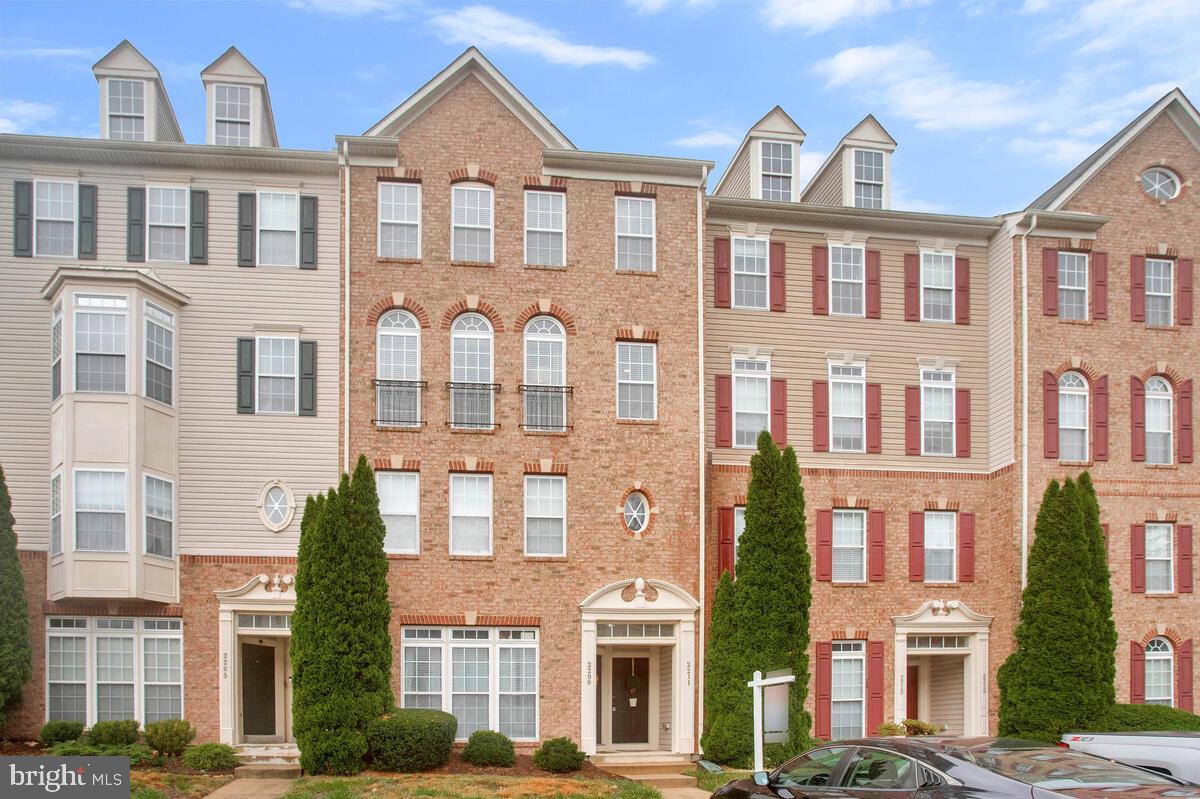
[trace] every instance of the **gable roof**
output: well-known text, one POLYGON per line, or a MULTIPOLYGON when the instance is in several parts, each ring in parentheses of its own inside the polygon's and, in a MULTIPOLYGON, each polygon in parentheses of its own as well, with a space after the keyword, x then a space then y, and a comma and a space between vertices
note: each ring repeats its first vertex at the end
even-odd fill
POLYGON ((802 144, 806 137, 806 133, 799 126, 779 105, 775 105, 749 129, 736 149, 713 190, 713 195, 720 195, 725 182, 734 171, 734 167, 748 150, 752 138, 781 138, 802 144))
POLYGON ((548 148, 561 149, 575 149, 574 144, 504 76, 476 47, 472 46, 397 107, 367 130, 364 136, 395 136, 464 79, 473 75, 486 87, 548 148))
POLYGON ((1200 113, 1177 86, 1161 98, 1116 134, 1029 205, 1028 210, 1058 210, 1088 181, 1154 121, 1164 113, 1178 126, 1193 145, 1200 149, 1200 113))
POLYGON ((270 137, 271 146, 279 147, 276 129, 266 77, 236 46, 230 46, 226 51, 201 71, 200 76, 203 83, 224 82, 258 86, 262 94, 263 104, 264 126, 270 137))
POLYGON ((835 166, 840 169, 841 165, 841 154, 846 147, 865 147, 893 152, 898 144, 872 114, 867 114, 861 121, 842 137, 810 179, 800 194, 801 202, 805 201, 810 191, 818 185, 829 169, 835 166))
POLYGON ((156 112, 160 114, 165 110, 165 119, 170 129, 170 141, 183 142, 183 136, 160 74, 156 67, 127 39, 123 40, 93 65, 92 70, 98 82, 107 77, 136 79, 153 82, 156 99, 156 112))

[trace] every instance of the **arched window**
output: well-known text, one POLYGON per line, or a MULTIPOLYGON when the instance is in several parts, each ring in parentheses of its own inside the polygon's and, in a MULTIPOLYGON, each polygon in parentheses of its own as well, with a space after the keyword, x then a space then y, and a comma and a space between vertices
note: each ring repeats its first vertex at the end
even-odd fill
POLYGON ((525 428, 530 430, 559 432, 566 430, 566 382, 565 333, 560 321, 548 316, 537 316, 526 325, 524 333, 524 384, 521 389, 524 394, 525 428))
POLYGON ((377 399, 376 424, 380 426, 415 426, 421 424, 420 333, 419 325, 413 314, 403 310, 392 310, 382 316, 377 326, 377 345, 376 349, 377 371, 376 377, 377 399))
POLYGON ((1167 380, 1160 376, 1155 376, 1146 381, 1145 392, 1146 462, 1154 464, 1171 464, 1173 459, 1173 425, 1172 392, 1171 387, 1167 380))
POLYGON ((1165 638, 1156 637, 1145 646, 1145 704, 1174 705, 1174 667, 1172 646, 1165 638))
POLYGON ((1088 460, 1088 385, 1082 375, 1076 372, 1066 372, 1059 379, 1059 451, 1061 461, 1083 462, 1088 460))
POLYGON ((493 393, 496 387, 493 383, 493 329, 488 320, 479 313, 465 313, 453 321, 451 336, 451 425, 455 427, 491 429, 494 425, 493 393))

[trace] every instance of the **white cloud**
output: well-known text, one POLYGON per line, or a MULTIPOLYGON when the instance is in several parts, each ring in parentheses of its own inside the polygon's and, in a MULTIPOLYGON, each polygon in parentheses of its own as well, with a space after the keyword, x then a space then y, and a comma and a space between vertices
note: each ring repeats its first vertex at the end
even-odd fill
POLYGON ((13 100, 6 100, 0 99, 0 133, 29 133, 31 128, 35 128, 52 119, 58 115, 58 108, 50 104, 17 99, 13 100))
POLYGON ((740 138, 730 132, 718 130, 708 130, 674 140, 670 144, 677 147, 702 149, 709 148, 731 147, 739 144, 740 138))
POLYGON ((844 22, 860 22, 866 18, 891 12, 898 9, 927 4, 931 0, 766 0, 762 12, 771 27, 801 27, 808 33, 816 33, 828 30, 844 22))
POLYGON ((1037 157, 1045 161, 1064 166, 1074 166, 1096 150, 1098 143, 1071 137, 1050 137, 1041 139, 1019 138, 1009 141, 1009 149, 1017 155, 1037 157))
POLYGON ((388 71, 386 66, 382 64, 376 64, 374 65, 362 67, 355 71, 355 77, 360 81, 369 83, 379 80, 385 76, 388 71))
POLYGON ((22 46, 0 49, 0 58, 48 60, 96 59, 101 55, 100 51, 91 48, 69 47, 54 47, 22 46))
POLYGON ((1112 52, 1127 44, 1140 43, 1140 49, 1150 48, 1151 53, 1158 47, 1172 48, 1182 43, 1191 57, 1195 57, 1195 34, 1200 32, 1200 4, 1193 0, 1096 0, 1091 0, 1081 6, 1073 29, 1083 31, 1088 40, 1080 48, 1080 53, 1099 53, 1112 52))
POLYGON ((631 69, 640 69, 654 62, 653 56, 641 51, 617 47, 604 47, 570 42, 559 32, 543 27, 532 21, 505 13, 486 5, 475 5, 432 16, 431 23, 445 41, 486 47, 507 48, 540 57, 549 63, 576 66, 611 64, 631 69))
POLYGON ((403 9, 411 3, 406 0, 289 0, 290 7, 311 12, 346 17, 357 17, 375 14, 396 18, 403 16, 403 9))
POLYGON ((963 78, 938 61, 931 52, 914 43, 903 42, 893 45, 850 48, 816 64, 813 71, 825 78, 827 88, 866 87, 866 100, 883 105, 890 113, 909 120, 922 130, 983 130, 1012 124, 1029 118, 1033 110, 1029 103, 1022 101, 1019 90, 1011 85, 963 78))
POLYGON ((701 11, 706 10, 717 4, 720 0, 624 0, 625 4, 640 14, 654 14, 664 11, 668 6, 677 5, 691 11, 701 11))

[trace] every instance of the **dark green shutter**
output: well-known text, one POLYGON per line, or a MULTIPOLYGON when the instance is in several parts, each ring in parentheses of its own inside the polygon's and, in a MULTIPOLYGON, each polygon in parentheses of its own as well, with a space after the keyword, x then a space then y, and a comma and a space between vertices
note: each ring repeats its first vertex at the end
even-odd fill
POLYGON ((190 249, 190 263, 195 264, 207 264, 208 260, 207 246, 208 240, 208 191, 192 189, 190 193, 190 223, 189 227, 190 249))
POLYGON ((317 269, 316 250, 317 206, 317 196, 300 196, 300 256, 299 269, 317 269))
POLYGON ((14 217, 13 250, 14 256, 27 257, 33 257, 33 181, 14 181, 14 217))
POLYGON ((300 341, 300 348, 299 416, 316 416, 316 355, 317 341, 300 341))
POLYGON ((79 185, 78 190, 79 245, 78 252, 78 259, 94 260, 97 256, 96 246, 97 226, 97 187, 93 185, 79 185))
POLYGON ((144 262, 146 233, 145 226, 145 187, 129 187, 127 194, 128 199, 127 210, 127 261, 134 262, 144 262))
POLYGON ((237 338, 237 413, 242 414, 253 414, 255 410, 255 338, 237 338))
POLYGON ((238 193, 237 266, 242 267, 255 267, 255 227, 256 195, 252 193, 238 193))

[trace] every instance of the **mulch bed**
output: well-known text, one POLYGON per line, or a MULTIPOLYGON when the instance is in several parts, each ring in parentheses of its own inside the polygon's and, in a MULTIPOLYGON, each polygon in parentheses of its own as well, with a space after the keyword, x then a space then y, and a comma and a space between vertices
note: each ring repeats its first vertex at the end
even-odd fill
POLYGON ((0 740, 0 756, 40 755, 44 749, 40 743, 36 741, 29 742, 19 741, 0 740))
MULTIPOLYGON (((438 769, 422 772, 424 774, 508 776, 513 777, 553 777, 624 780, 625 778, 604 770, 586 760, 580 770, 563 774, 556 774, 545 771, 535 766, 531 755, 518 752, 513 767, 487 767, 479 766, 463 761, 459 750, 454 750, 448 764, 438 769)), ((395 776, 395 772, 385 772, 365 771, 363 776, 395 776)))

